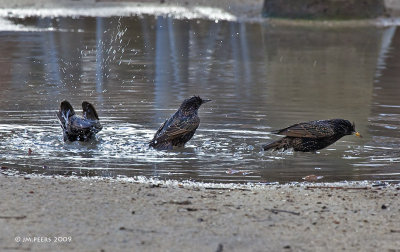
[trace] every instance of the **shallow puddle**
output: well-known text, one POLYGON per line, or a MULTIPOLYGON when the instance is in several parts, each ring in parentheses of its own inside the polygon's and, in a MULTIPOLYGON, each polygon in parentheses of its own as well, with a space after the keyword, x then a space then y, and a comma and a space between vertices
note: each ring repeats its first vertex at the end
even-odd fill
POLYGON ((157 177, 163 179, 191 180, 209 182, 274 182, 301 181, 303 177, 312 174, 323 177, 320 181, 365 180, 400 180, 400 90, 399 86, 400 34, 396 27, 313 27, 273 26, 266 22, 255 23, 197 20, 179 20, 165 17, 141 16, 142 17, 22 18, 4 19, 0 24, 0 76, 1 82, 0 103, 0 165, 30 173, 114 176, 119 175, 157 177), (347 136, 327 148, 316 153, 261 152, 261 145, 279 138, 269 132, 298 122, 331 118, 343 118, 354 122, 364 138, 347 136), (214 101, 200 108, 201 125, 192 140, 182 149, 171 151, 156 151, 146 146, 162 122, 176 111, 182 101, 195 94, 214 101), (81 102, 85 100, 95 104, 104 128, 91 143, 64 143, 55 112, 63 99, 69 100, 78 112, 81 102))

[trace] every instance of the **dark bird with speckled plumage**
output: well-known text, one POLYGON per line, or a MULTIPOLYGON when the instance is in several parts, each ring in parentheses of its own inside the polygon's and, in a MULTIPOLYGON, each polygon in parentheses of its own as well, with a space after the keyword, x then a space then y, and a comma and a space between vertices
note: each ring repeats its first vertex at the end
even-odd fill
POLYGON ((74 110, 72 106, 67 100, 61 102, 60 109, 57 113, 57 116, 60 122, 61 128, 63 129, 63 133, 64 141, 86 141, 92 138, 102 129, 102 125, 100 123, 98 115, 93 105, 85 101, 82 103, 83 113, 82 117, 76 115, 74 110))
POLYGON ((356 132, 354 122, 352 125, 348 120, 340 119, 333 119, 329 120, 321 120, 299 123, 283 129, 271 132, 280 135, 286 135, 281 139, 276 141, 262 146, 264 150, 286 150, 292 147, 294 151, 310 152, 322 149, 332 144, 344 136, 354 134, 359 137, 361 137, 360 133, 356 132))
POLYGON ((202 104, 203 104, 212 100, 201 99, 199 96, 194 96, 190 98, 185 100, 184 100, 177 112, 164 122, 155 134, 153 139, 150 141, 149 146, 160 150, 171 149, 174 147, 183 147, 193 136, 200 123, 200 119, 198 115, 198 110, 202 104))

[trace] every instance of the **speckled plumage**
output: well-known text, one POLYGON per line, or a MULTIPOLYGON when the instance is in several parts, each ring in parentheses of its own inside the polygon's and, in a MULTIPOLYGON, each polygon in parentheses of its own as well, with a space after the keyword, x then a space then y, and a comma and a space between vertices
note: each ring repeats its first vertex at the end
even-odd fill
POLYGON ((334 119, 330 120, 322 120, 299 123, 283 129, 272 132, 279 135, 286 135, 281 139, 263 146, 263 150, 286 150, 292 147, 294 151, 310 152, 322 149, 332 144, 344 136, 356 133, 357 137, 361 135, 355 131, 355 126, 347 120, 341 119, 334 119))
POLYGON ((82 117, 76 115, 74 110, 71 104, 67 101, 63 101, 60 106, 60 110, 57 112, 57 116, 60 122, 61 128, 63 129, 63 133, 64 141, 86 141, 92 138, 102 129, 102 125, 100 123, 98 115, 93 105, 85 101, 82 103, 83 113, 82 117))
POLYGON ((200 123, 200 119, 198 116, 198 110, 203 103, 210 101, 211 100, 204 100, 197 96, 193 96, 183 102, 177 112, 164 122, 155 134, 153 139, 150 141, 149 146, 158 149, 171 149, 174 147, 183 147, 193 136, 200 123))

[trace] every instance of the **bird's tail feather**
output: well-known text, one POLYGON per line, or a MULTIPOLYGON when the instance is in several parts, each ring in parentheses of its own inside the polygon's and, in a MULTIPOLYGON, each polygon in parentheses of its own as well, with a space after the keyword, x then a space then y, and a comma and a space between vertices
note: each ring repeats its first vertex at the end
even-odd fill
POLYGON ((155 149, 160 150, 172 150, 173 148, 172 143, 170 142, 156 142, 158 141, 153 139, 149 144, 149 146, 155 149))
POLYGON ((285 149, 285 150, 289 148, 287 141, 284 140, 286 139, 281 139, 276 141, 275 141, 271 143, 263 145, 262 147, 264 150, 265 151, 272 149, 275 150, 285 149))

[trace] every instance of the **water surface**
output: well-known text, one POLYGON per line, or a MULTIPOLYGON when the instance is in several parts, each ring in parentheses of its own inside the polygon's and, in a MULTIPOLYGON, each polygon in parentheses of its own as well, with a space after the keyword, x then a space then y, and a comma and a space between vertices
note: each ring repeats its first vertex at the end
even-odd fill
POLYGON ((1 82, 0 103, 0 164, 24 172, 46 174, 67 174, 113 176, 143 176, 170 179, 212 182, 276 182, 301 181, 302 177, 312 174, 323 176, 322 181, 361 180, 400 180, 400 89, 399 85, 400 47, 400 31, 395 27, 311 27, 273 26, 266 22, 255 23, 197 20, 178 20, 166 17, 142 16, 143 17, 15 18, 6 19, 7 29, 0 30, 0 76, 1 82), (354 122, 364 138, 348 136, 318 153, 261 152, 261 145, 279 138, 269 132, 298 122, 331 118, 343 118, 354 122), (201 124, 195 135, 185 148, 172 151, 156 151, 146 146, 162 122, 176 111, 182 101, 195 94, 214 101, 200 108, 201 124), (94 104, 99 114, 103 127, 96 140, 88 143, 64 143, 55 112, 63 99, 69 100, 78 112, 84 99, 94 104))

